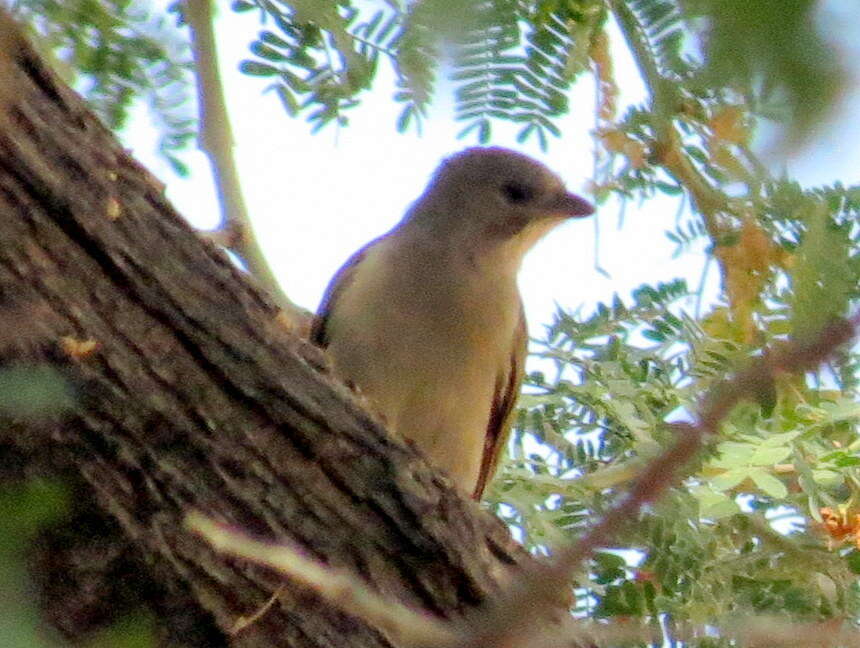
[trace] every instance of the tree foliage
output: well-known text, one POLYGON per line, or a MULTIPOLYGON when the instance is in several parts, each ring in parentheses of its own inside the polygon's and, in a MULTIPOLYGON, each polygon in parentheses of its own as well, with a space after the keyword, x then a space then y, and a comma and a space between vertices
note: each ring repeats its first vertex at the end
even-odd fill
MULTIPOLYGON (((264 24, 241 69, 268 82, 290 116, 305 116, 313 129, 348 123, 348 112, 373 85, 379 65, 390 65, 398 84, 392 99, 402 105, 397 130, 419 129, 442 75, 453 83, 456 119, 463 123, 462 137, 489 143, 494 122, 517 123, 520 141, 533 137, 547 147, 568 109, 567 90, 584 74, 594 75, 598 89, 596 199, 641 200, 663 193, 689 202, 676 229, 666 233, 681 253, 703 238, 722 281, 720 300, 701 311, 690 288, 680 280, 638 288, 630 297, 612 296, 591 312, 560 310, 534 347, 542 371, 530 375, 505 469, 491 490, 490 505, 536 553, 578 536, 618 500, 646 460, 660 453, 673 439, 666 422, 690 416, 709 387, 784 340, 807 335, 857 306, 860 277, 860 186, 803 187, 790 178, 772 176, 754 153, 753 139, 764 126, 779 128, 782 147, 805 141, 840 93, 845 75, 815 22, 814 2, 675 0, 515 0, 388 2, 235 0, 234 12, 257 12, 264 24), (648 88, 648 101, 619 113, 607 28, 615 23, 648 88)), ((665 499, 619 530, 614 545, 596 554, 575 580, 576 614, 601 619, 638 617, 653 625, 652 643, 682 637, 699 646, 720 644, 722 629, 741 616, 768 614, 798 622, 830 619, 850 623, 860 615, 860 458, 857 354, 848 349, 817 371, 764 384, 723 421, 719 436, 665 499)), ((20 0, 16 5, 58 57, 89 81, 88 94, 110 124, 121 125, 131 99, 148 96, 162 116, 169 155, 186 142, 189 123, 176 117, 180 101, 165 98, 182 83, 182 64, 140 27, 150 15, 142 2, 20 0)), ((180 38, 165 22, 158 22, 160 33, 180 38)))
POLYGON ((441 69, 455 85, 456 119, 464 123, 461 135, 473 134, 481 144, 490 141, 494 119, 520 124, 519 141, 535 136, 545 148, 548 135, 561 135, 555 121, 568 111, 566 92, 578 76, 588 69, 587 51, 592 35, 599 31, 607 16, 606 7, 590 2, 557 2, 523 3, 512 0, 461 3, 448 0, 432 0, 416 3, 385 3, 382 8, 364 12, 350 3, 330 3, 324 12, 305 3, 281 3, 238 0, 232 6, 238 11, 257 11, 271 19, 275 30, 264 30, 250 47, 255 58, 242 64, 247 73, 272 78, 272 84, 290 114, 308 111, 307 118, 317 130, 330 122, 347 123, 346 109, 356 105, 358 92, 369 88, 381 59, 392 65, 399 87, 393 98, 404 106, 396 124, 400 131, 419 127, 434 94, 434 84, 441 69))
POLYGON ((118 129, 124 126, 135 101, 145 100, 160 129, 159 151, 177 173, 184 174, 188 172, 178 155, 195 136, 195 124, 189 104, 191 79, 187 39, 176 27, 176 21, 153 7, 149 1, 114 0, 13 0, 10 8, 33 32, 45 55, 51 57, 68 82, 85 94, 93 108, 109 127, 118 129))

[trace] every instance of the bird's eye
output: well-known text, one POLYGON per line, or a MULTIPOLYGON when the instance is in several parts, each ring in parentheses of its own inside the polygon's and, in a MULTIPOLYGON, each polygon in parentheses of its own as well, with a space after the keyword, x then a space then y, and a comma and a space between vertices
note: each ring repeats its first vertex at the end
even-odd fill
POLYGON ((501 187, 502 193, 508 202, 515 204, 522 204, 531 200, 534 196, 534 191, 531 187, 515 181, 510 181, 505 183, 501 187))

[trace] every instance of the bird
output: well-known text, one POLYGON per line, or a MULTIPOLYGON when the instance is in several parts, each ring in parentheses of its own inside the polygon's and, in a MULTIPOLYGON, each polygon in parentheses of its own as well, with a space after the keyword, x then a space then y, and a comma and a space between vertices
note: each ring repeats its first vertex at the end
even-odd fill
POLYGON ((479 501, 493 476, 509 434, 514 407, 523 379, 528 337, 517 277, 524 255, 540 238, 568 218, 589 216, 595 210, 587 200, 568 191, 560 178, 541 163, 524 154, 500 147, 472 147, 448 157, 439 165, 422 195, 412 204, 398 224, 354 253, 330 281, 311 327, 311 341, 326 350, 336 374, 360 391, 391 431, 413 442, 435 466, 442 468, 461 491, 479 501))

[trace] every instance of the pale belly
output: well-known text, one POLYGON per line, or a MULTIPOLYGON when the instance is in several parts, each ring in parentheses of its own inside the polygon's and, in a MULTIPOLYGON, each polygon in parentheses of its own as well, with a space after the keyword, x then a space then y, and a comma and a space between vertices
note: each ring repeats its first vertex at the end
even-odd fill
POLYGON ((493 400, 499 377, 508 370, 518 313, 518 300, 513 301, 516 308, 495 307, 484 299, 507 304, 491 292, 485 292, 476 300, 467 295, 458 301, 451 291, 409 293, 394 302, 390 295, 398 293, 375 275, 373 283, 362 287, 365 278, 358 272, 353 288, 334 312, 328 349, 338 373, 355 384, 382 416, 390 430, 412 440, 435 465, 444 469, 464 493, 471 494, 477 482, 493 400))
POLYGON ((466 493, 471 493, 476 483, 481 464, 487 427, 502 358, 488 357, 480 349, 461 344, 446 344, 436 340, 429 340, 419 331, 404 331, 394 339, 379 339, 370 331, 353 330, 352 341, 334 339, 329 348, 339 374, 355 383, 382 416, 390 430, 412 440, 433 463, 446 470, 455 483, 466 493))

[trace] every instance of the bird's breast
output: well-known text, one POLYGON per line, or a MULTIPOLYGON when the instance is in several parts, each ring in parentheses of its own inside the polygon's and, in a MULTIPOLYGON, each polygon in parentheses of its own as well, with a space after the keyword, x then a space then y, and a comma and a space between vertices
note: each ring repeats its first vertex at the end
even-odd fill
POLYGON ((520 306, 515 281, 482 274, 466 263, 461 267, 419 253, 401 254, 402 250, 387 247, 384 240, 369 250, 355 270, 348 290, 343 292, 331 314, 329 350, 338 373, 355 383, 385 419, 389 428, 414 441, 434 463, 445 469, 466 493, 474 487, 483 454, 485 436, 497 381, 510 362, 520 306))

